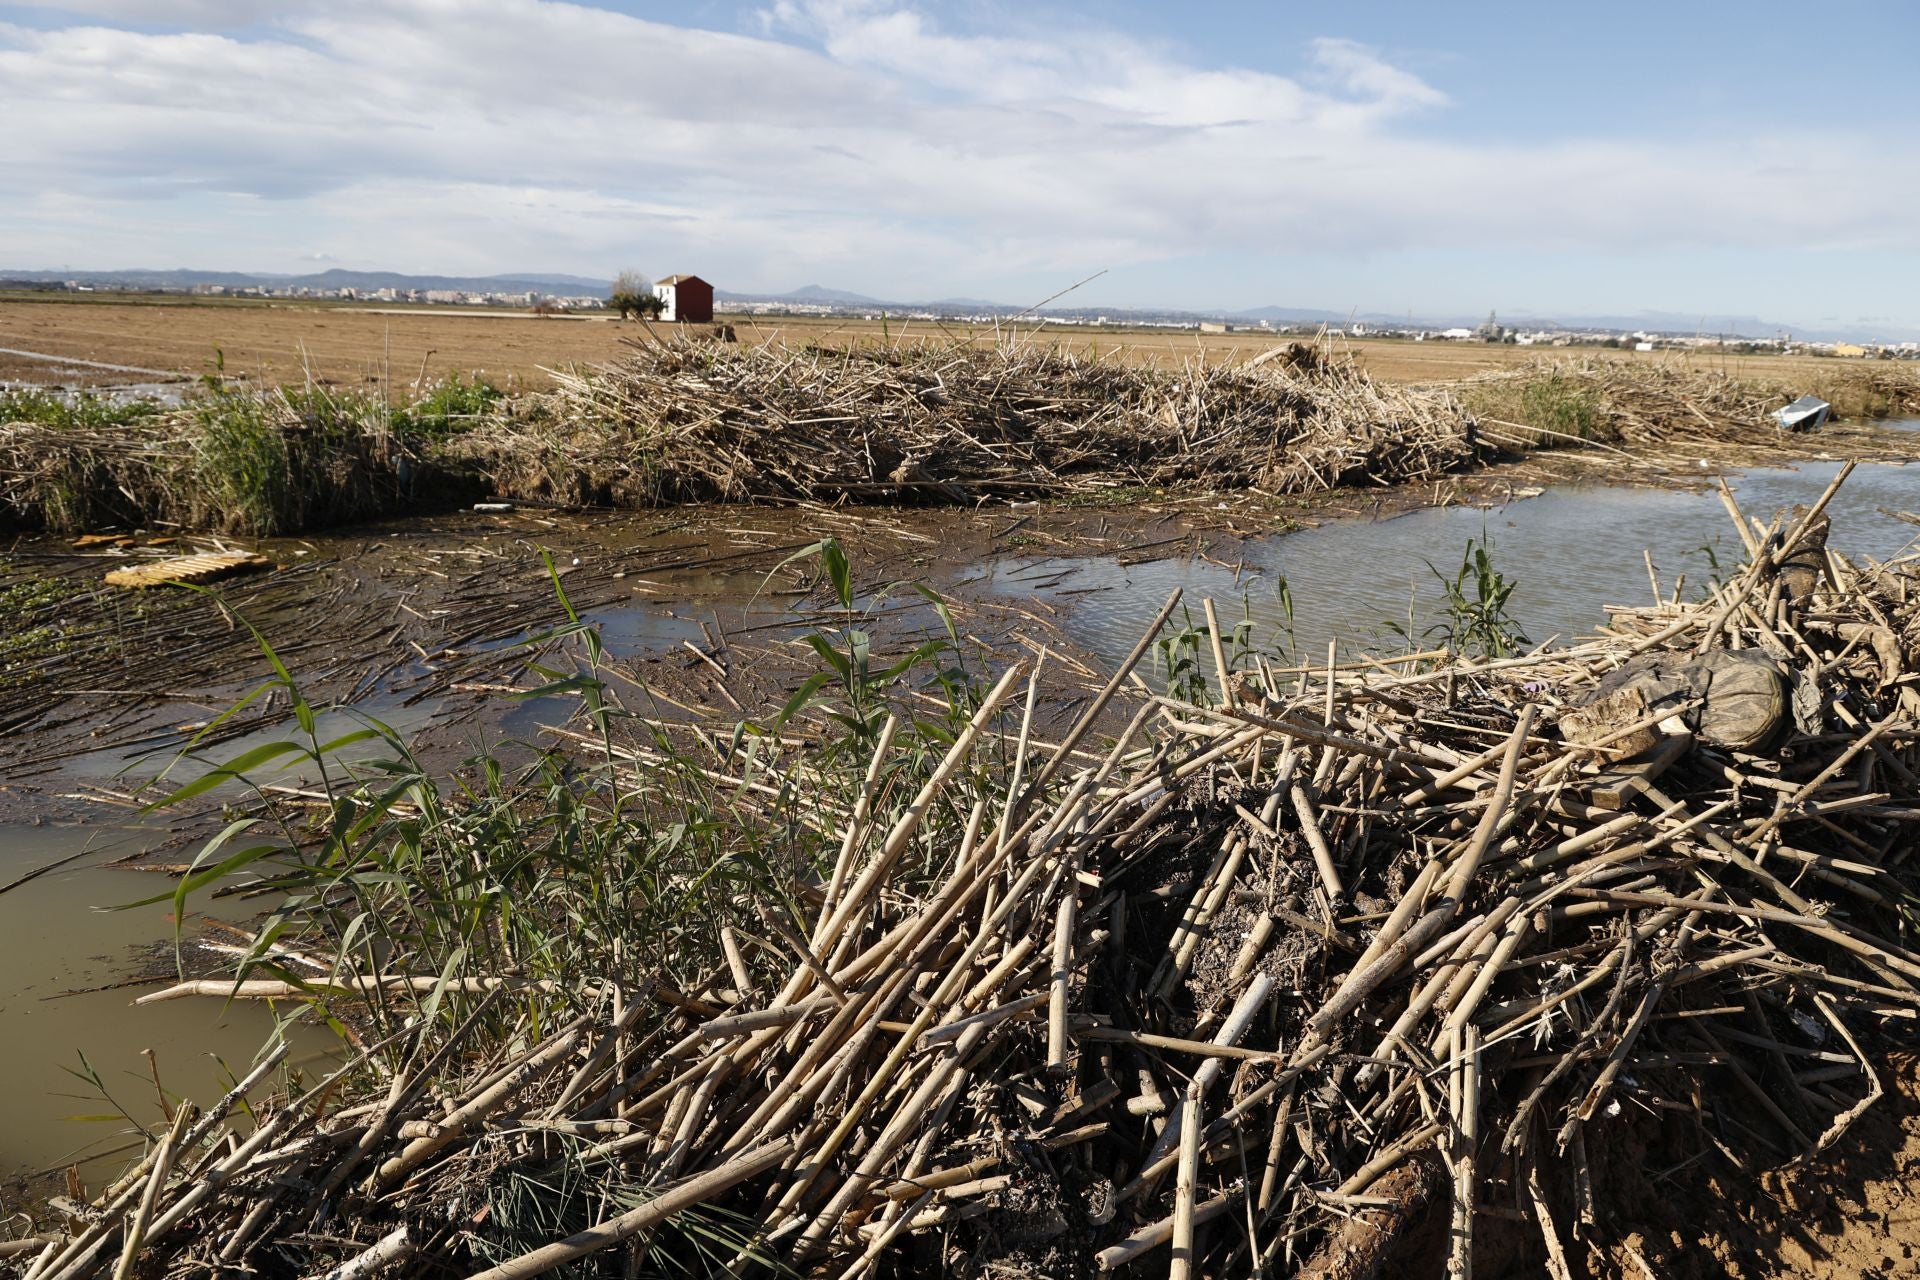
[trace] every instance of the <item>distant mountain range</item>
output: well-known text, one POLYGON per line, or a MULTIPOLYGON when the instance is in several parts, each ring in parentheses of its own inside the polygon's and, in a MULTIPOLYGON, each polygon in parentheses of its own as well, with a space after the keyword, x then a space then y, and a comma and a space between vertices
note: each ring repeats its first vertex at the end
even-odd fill
MULTIPOLYGON (((187 289, 197 285, 269 288, 443 290, 507 293, 532 292, 605 297, 610 293, 609 281, 560 273, 517 273, 487 276, 446 276, 334 269, 305 275, 189 270, 48 271, 0 270, 0 281, 55 283, 71 280, 97 287, 187 289)), ((1768 338, 1784 333, 1815 341, 1860 340, 1897 341, 1920 337, 1920 330, 1898 325, 1830 321, 1810 327, 1752 316, 1705 316, 1653 311, 1630 314, 1545 316, 1517 311, 1499 313, 1500 322, 1514 328, 1721 334, 1768 338)), ((1418 315, 1270 306, 1228 312, 1183 309, 1051 307, 1044 314, 1086 320, 1103 315, 1120 322, 1143 319, 1344 326, 1355 321, 1374 327, 1439 329, 1477 326, 1486 316, 1466 313, 1418 315)), ((891 301, 815 283, 779 295, 715 290, 720 302, 761 303, 895 310, 928 310, 1010 315, 1023 308, 964 296, 921 302, 891 301)))
MULTIPOLYGON (((877 305, 887 305, 874 298, 848 291, 830 288, 816 284, 810 284, 783 295, 777 295, 760 299, 806 303, 850 305, 854 306, 877 305)), ((754 295, 737 295, 742 300, 747 300, 754 295)), ((717 293, 721 297, 736 297, 732 294, 717 293)))

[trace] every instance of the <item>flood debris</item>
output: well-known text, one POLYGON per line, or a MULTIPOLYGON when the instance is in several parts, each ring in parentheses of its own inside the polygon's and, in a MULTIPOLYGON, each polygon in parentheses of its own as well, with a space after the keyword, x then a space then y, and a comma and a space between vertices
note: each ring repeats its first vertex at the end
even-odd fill
MULTIPOLYGON (((1089 1274, 1135 1266, 1178 1275, 1374 1275, 1443 1203, 1450 1274, 1469 1275, 1488 1222, 1523 1232, 1548 1275, 1628 1238, 1608 1196, 1632 1163, 1602 1158, 1638 1126, 1652 1126, 1686 1169, 1791 1167, 1830 1146, 1880 1098, 1883 1029, 1920 1011, 1920 967, 1903 906, 1920 885, 1907 857, 1920 803, 1920 579, 1907 564, 1858 564, 1827 544, 1804 592, 1783 584, 1844 474, 1817 504, 1760 526, 1727 502, 1750 559, 1702 598, 1617 607, 1596 638, 1501 660, 1409 658, 1322 668, 1230 663, 1216 642, 1213 702, 1121 692, 1177 602, 1050 743, 1032 713, 1048 672, 1015 665, 982 690, 919 774, 890 776, 896 720, 879 731, 870 760, 822 756, 863 782, 850 806, 809 765, 774 777, 838 855, 755 912, 684 929, 717 928, 712 976, 694 983, 633 982, 615 955, 559 979, 429 968, 398 945, 378 972, 316 949, 326 935, 275 928, 278 978, 193 984, 155 996, 271 997, 361 1008, 360 1052, 336 1073, 292 1091, 260 1091, 281 1049, 203 1115, 185 1106, 123 1178, 54 1218, 59 1237, 31 1252, 31 1280, 208 1273, 533 1276, 594 1256, 732 1274, 779 1265, 821 1274, 1089 1274), (1794 711, 1762 735, 1715 730, 1716 684, 1731 660, 1741 707, 1764 663, 1794 711), (502 1002, 540 1011, 497 1040, 474 1031, 502 1002), (389 1075, 368 1069, 394 1037, 416 1046, 389 1075), (1648 659, 1686 678, 1634 683, 1648 659), (1008 767, 976 767, 997 741, 1008 767), (1622 759, 1608 747, 1654 738, 1622 759)), ((752 821, 776 789, 718 748, 702 785, 741 797, 730 821, 752 821)), ((613 750, 636 782, 664 768, 662 725, 613 750)))
POLYGON ((1832 410, 1832 404, 1809 393, 1800 397, 1789 404, 1776 410, 1773 416, 1781 428, 1791 431, 1804 431, 1816 429, 1825 425, 1832 410))
MULTIPOLYGON (((1679 362, 1621 362, 1589 357, 1575 360, 1538 360, 1510 369, 1488 372, 1454 385, 1455 394, 1478 416, 1484 436, 1497 443, 1522 450, 1623 450, 1653 462, 1675 448, 1719 447, 1727 456, 1726 465, 1750 465, 1755 457, 1795 446, 1783 439, 1782 427, 1798 432, 1826 424, 1842 410, 1819 396, 1807 395, 1782 409, 1777 386, 1679 362), (1785 420, 1808 405, 1824 407, 1816 418, 1785 420)), ((1870 368, 1835 373, 1825 390, 1828 396, 1844 401, 1845 415, 1857 421, 1920 410, 1920 382, 1910 370, 1870 368)), ((1848 444, 1873 448, 1864 438, 1848 444)))
POLYGON ((986 349, 940 343, 853 351, 766 344, 735 347, 683 340, 637 345, 619 362, 556 377, 558 391, 538 398, 522 419, 465 435, 455 446, 502 494, 608 506, 713 501, 878 500, 943 503, 1069 495, 1144 486, 1186 490, 1254 488, 1284 495, 1428 479, 1471 460, 1470 422, 1450 397, 1376 382, 1350 359, 1330 357, 1242 367, 1195 362, 1167 371, 1074 354, 1053 345, 1021 343, 986 349))
POLYGON ((266 557, 250 551, 230 550, 169 557, 126 566, 107 572, 103 579, 108 585, 132 589, 143 589, 169 585, 196 584, 210 582, 271 567, 272 562, 266 557))
MULTIPOLYGON (((1807 454, 1771 418, 1779 392, 1709 371, 1641 362, 1550 361, 1445 386, 1415 387, 1375 381, 1345 352, 1295 343, 1238 365, 1196 359, 1165 369, 1029 338, 991 347, 919 342, 858 349, 735 343, 683 335, 641 344, 609 364, 554 372, 557 390, 510 397, 483 382, 448 379, 411 406, 328 387, 207 387, 175 406, 147 402, 106 416, 26 408, 0 399, 0 526, 68 533, 166 526, 261 538, 491 499, 537 506, 640 508, 699 502, 948 504, 1043 499, 1122 503, 1146 489, 1193 497, 1227 493, 1288 498, 1346 488, 1425 485, 1500 457, 1627 457, 1643 477, 1717 451, 1724 466, 1807 454)), ((1908 369, 1847 370, 1828 391, 1850 416, 1864 418, 1920 408, 1920 380, 1908 369)), ((1863 430, 1819 442, 1858 457, 1905 457, 1910 447, 1863 430)))

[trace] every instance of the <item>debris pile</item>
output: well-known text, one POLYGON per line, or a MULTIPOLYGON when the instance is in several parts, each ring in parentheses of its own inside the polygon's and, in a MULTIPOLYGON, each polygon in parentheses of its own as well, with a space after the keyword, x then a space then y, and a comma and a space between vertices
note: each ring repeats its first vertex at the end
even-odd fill
MULTIPOLYGON (((1728 466, 1803 455, 1816 444, 1862 458, 1906 458, 1909 442, 1855 426, 1811 440, 1784 431, 1772 420, 1780 389, 1678 365, 1606 360, 1544 361, 1438 388, 1376 383, 1353 358, 1327 345, 1286 344, 1237 365, 1196 360, 1164 370, 1028 339, 987 346, 942 342, 845 349, 679 337, 642 344, 608 365, 554 373, 557 391, 507 398, 480 383, 447 382, 413 407, 319 386, 256 390, 222 385, 109 425, 83 416, 13 421, 0 400, 0 526, 81 532, 159 524, 253 536, 284 534, 493 497, 533 504, 629 508, 705 502, 873 502, 970 505, 992 499, 1122 499, 1144 488, 1187 494, 1251 491, 1271 496, 1432 482, 1500 452, 1582 448, 1647 466, 1714 455, 1728 466)), ((1834 412, 1858 419, 1920 409, 1920 376, 1876 367, 1833 377, 1834 412)))
MULTIPOLYGON (((1828 542, 1823 499, 1762 526, 1732 512, 1751 559, 1703 599, 1615 608, 1601 635, 1566 649, 1483 663, 1424 655, 1317 669, 1224 668, 1215 706, 1148 696, 1106 746, 1090 747, 1151 634, 1052 746, 1041 747, 1031 713, 1040 672, 1006 671, 896 822, 874 823, 866 800, 839 817, 839 864, 796 893, 798 926, 771 921, 793 956, 778 987, 756 982, 734 956, 704 990, 623 991, 591 972, 578 976, 579 1016, 529 1044, 444 1043, 418 1067, 341 1099, 329 1080, 290 1100, 256 1102, 257 1126, 224 1118, 260 1075, 202 1118, 183 1110, 171 1133, 30 1262, 34 1280, 101 1275, 125 1254, 152 1276, 241 1267, 276 1276, 338 1261, 337 1274, 536 1276, 581 1258, 740 1273, 764 1262, 821 1274, 1089 1274, 1138 1264, 1155 1274, 1371 1276, 1401 1241, 1424 1239, 1466 1275, 1489 1225, 1524 1233, 1537 1274, 1581 1275, 1608 1239, 1612 1140, 1640 1123, 1663 1128, 1683 1181, 1710 1161, 1774 1166, 1828 1146, 1882 1095, 1875 1046, 1920 1006, 1920 953, 1909 935, 1912 829, 1920 817, 1920 581, 1908 566, 1856 565, 1828 542), (969 756, 994 732, 1016 741, 1013 774, 972 812, 931 885, 906 888, 896 873, 969 756), (503 1246, 500 1187, 589 1187, 593 1213, 503 1246)), ((447 987, 395 958, 395 972, 333 979, 335 994, 384 997, 447 987)), ((208 981, 152 995, 299 995, 297 983, 208 981)), ((513 1001, 531 994, 508 976, 456 980, 455 990, 513 1001)))
POLYGON ((418 463, 385 406, 371 397, 297 388, 262 390, 223 386, 208 389, 183 403, 103 426, 84 420, 0 421, 0 528, 37 528, 61 534, 158 526, 270 537, 390 514, 435 491, 415 482, 418 463))
POLYGON ((618 363, 556 376, 560 388, 510 420, 461 438, 454 451, 491 480, 500 495, 622 507, 708 501, 871 500, 972 503, 986 498, 1061 497, 1142 485, 1192 491, 1250 487, 1277 495, 1425 480, 1472 459, 1468 420, 1448 395, 1378 384, 1348 358, 1276 360, 1261 367, 1190 363, 1177 371, 1137 367, 1115 359, 1081 358, 1055 345, 1015 344, 991 348, 919 344, 852 351, 770 344, 738 346, 678 340, 635 347, 618 363))
MULTIPOLYGON (((1514 368, 1481 374, 1455 386, 1460 398, 1473 409, 1488 440, 1526 450, 1584 445, 1617 446, 1655 460, 1674 448, 1721 450, 1729 465, 1751 461, 1754 450, 1791 454, 1806 444, 1789 439, 1790 433, 1827 425, 1829 414, 1855 420, 1850 432, 1859 435, 1861 421, 1920 410, 1920 379, 1909 369, 1849 369, 1824 379, 1820 396, 1804 395, 1787 407, 1779 382, 1738 377, 1722 369, 1697 367, 1683 360, 1641 361, 1587 357, 1579 360, 1537 359, 1514 368), (1824 405, 1817 418, 1802 410, 1824 405)), ((1869 437, 1850 440, 1848 456, 1906 456, 1869 437)))

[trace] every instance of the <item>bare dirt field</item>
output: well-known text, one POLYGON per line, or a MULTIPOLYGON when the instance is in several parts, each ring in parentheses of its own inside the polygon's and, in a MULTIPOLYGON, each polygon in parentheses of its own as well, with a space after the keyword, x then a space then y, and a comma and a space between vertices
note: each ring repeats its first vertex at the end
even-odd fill
MULTIPOLYGON (((499 385, 544 385, 543 367, 607 360, 617 353, 623 326, 610 322, 526 316, 469 315, 450 308, 408 313, 296 304, 0 301, 0 348, 167 371, 190 377, 213 372, 223 355, 225 372, 265 383, 299 382, 307 373, 335 384, 378 383, 388 369, 395 384, 412 383, 425 370, 428 381, 451 372, 482 373, 499 385)), ((34 382, 100 380, 71 369, 48 372, 45 362, 14 354, 0 354, 0 379, 34 382)))
MULTIPOLYGON (((646 340, 647 329, 602 318, 545 317, 447 307, 415 310, 311 304, 89 296, 16 296, 0 300, 0 350, 0 381, 94 385, 115 379, 106 371, 52 364, 21 352, 170 372, 190 378, 212 372, 223 355, 226 373, 277 384, 312 376, 337 385, 391 381, 403 385, 453 372, 482 373, 497 385, 539 388, 549 383, 545 369, 612 359, 626 340, 646 340)), ((1789 382, 1840 362, 1806 357, 1689 355, 1672 351, 1643 353, 1584 348, 1558 349, 1470 343, 1362 339, 1349 344, 1364 366, 1378 377, 1401 382, 1442 382, 1517 364, 1543 355, 1689 363, 1759 380, 1789 382)), ((1201 334, 1148 329, 1029 327, 1019 330, 1082 351, 1154 365, 1245 360, 1289 339, 1268 333, 1201 334)), ((991 342, 997 335, 991 326, 835 319, 731 317, 741 342, 779 338, 792 343, 870 344, 923 337, 991 342)))

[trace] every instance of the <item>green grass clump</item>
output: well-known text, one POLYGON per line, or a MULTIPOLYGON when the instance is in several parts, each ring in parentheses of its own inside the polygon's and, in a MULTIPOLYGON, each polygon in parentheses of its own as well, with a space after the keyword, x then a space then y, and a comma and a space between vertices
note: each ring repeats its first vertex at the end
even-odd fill
MULTIPOLYGON (((576 614, 554 578, 566 622, 525 642, 531 671, 540 683, 524 697, 577 700, 589 745, 541 749, 503 742, 449 771, 429 769, 402 735, 377 721, 328 741, 317 727, 317 714, 263 639, 275 676, 240 705, 273 693, 290 705, 301 732, 210 768, 162 802, 176 807, 230 782, 265 784, 286 767, 299 768, 331 801, 317 817, 262 791, 267 817, 215 839, 169 898, 178 902, 235 874, 262 875, 285 895, 241 972, 314 983, 313 970, 283 970, 270 953, 273 940, 370 972, 551 979, 556 986, 491 1008, 502 1043, 572 1017, 579 992, 597 980, 618 980, 640 989, 656 979, 697 991, 723 959, 718 931, 729 924, 761 937, 770 918, 802 928, 812 912, 801 886, 830 880, 840 851, 839 821, 853 810, 878 741, 892 737, 873 791, 872 830, 885 831, 911 801, 980 704, 987 686, 940 598, 915 586, 936 622, 899 652, 882 655, 863 615, 890 605, 886 589, 858 594, 845 555, 830 541, 801 554, 820 559, 820 581, 839 602, 840 623, 804 637, 821 665, 774 714, 743 719, 727 734, 678 734, 623 710, 596 630, 576 614)), ((899 882, 907 891, 940 873, 933 852, 951 846, 977 798, 1004 805, 1010 741, 997 735, 983 742, 922 822, 925 837, 903 856, 899 882)), ((384 997, 372 1007, 341 1008, 386 1029, 418 1016, 446 1031, 475 1010, 476 997, 454 992, 384 997)), ((750 952, 747 963, 762 984, 777 981, 791 957, 750 952)))
POLYGON ((1528 449, 1549 449, 1587 441, 1614 442, 1619 437, 1602 390, 1590 380, 1572 372, 1552 367, 1530 369, 1525 375, 1486 379, 1464 384, 1458 391, 1460 401, 1476 418, 1497 428, 1499 434, 1528 449))
POLYGON ((313 386, 265 392, 214 386, 190 403, 193 467, 178 498, 188 523, 253 536, 271 536, 376 517, 399 509, 403 494, 400 458, 384 406, 374 396, 313 386))
POLYGON ((195 469, 202 503, 223 516, 222 523, 245 532, 275 532, 289 526, 293 513, 292 486, 286 437, 276 420, 269 397, 221 388, 196 399, 191 407, 198 430, 195 441, 195 469))
MULTIPOLYGON (((312 1005, 343 1038, 374 1044, 384 1073, 427 1061, 457 1080, 478 1050, 533 1041, 595 1005, 595 987, 698 992, 727 972, 720 931, 729 926, 751 940, 807 930, 818 908, 807 886, 830 882, 840 853, 840 828, 864 792, 873 806, 868 838, 878 840, 904 814, 983 700, 986 672, 972 662, 942 601, 917 587, 936 623, 883 657, 865 614, 886 607, 886 590, 857 592, 846 557, 830 541, 809 549, 838 606, 836 624, 805 637, 821 664, 777 713, 744 717, 729 733, 681 733, 623 710, 597 631, 577 615, 554 576, 564 623, 525 642, 538 699, 575 699, 585 742, 571 748, 490 745, 451 769, 429 767, 401 734, 373 719, 330 740, 286 667, 262 639, 274 676, 239 705, 273 694, 289 705, 300 729, 207 769, 161 803, 180 807, 234 781, 255 787, 260 808, 210 841, 175 888, 141 905, 170 901, 178 919, 189 898, 242 875, 277 893, 238 976, 276 977, 310 987, 312 1005), (356 997, 326 988, 349 972, 444 976, 435 990, 356 997), (267 789, 289 767, 328 800, 314 811, 267 789), (529 984, 502 999, 467 993, 457 980, 505 976, 529 984), (333 959, 331 974, 283 960, 290 951, 333 959), (881 739, 890 741, 871 789, 864 778, 881 739)), ((471 1191, 496 1211, 470 1243, 481 1257, 510 1256, 560 1230, 603 1217, 607 1166, 572 1162, 573 1146, 556 1146, 546 1155, 477 1174, 471 1191)), ((900 853, 895 884, 908 893, 937 879, 976 805, 1006 808, 1013 734, 990 733, 925 810, 920 837, 900 853)), ((743 963, 760 988, 774 991, 793 962, 776 940, 745 947, 743 963)), ((710 1275, 724 1274, 732 1248, 705 1262, 683 1219, 655 1242, 710 1275)), ((665 1003, 633 1027, 642 1039, 673 1015, 665 1003)), ((365 1089, 387 1088, 370 1070, 365 1089)))
POLYGON ((1527 382, 1520 391, 1521 421, 1526 425, 1581 440, 1594 440, 1602 434, 1602 407, 1598 391, 1555 370, 1540 378, 1527 382))
POLYGON ((395 430, 434 441, 469 429, 476 423, 492 415, 506 398, 506 393, 478 376, 464 378, 457 373, 436 384, 418 399, 395 412, 393 422, 395 430))

